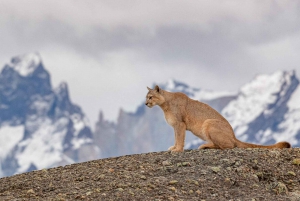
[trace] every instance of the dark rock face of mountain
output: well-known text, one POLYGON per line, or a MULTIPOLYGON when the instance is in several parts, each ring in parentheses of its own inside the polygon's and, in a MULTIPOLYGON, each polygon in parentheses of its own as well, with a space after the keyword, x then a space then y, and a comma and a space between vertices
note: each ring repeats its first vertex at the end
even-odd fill
POLYGON ((10 63, 5 66, 0 75, 0 148, 0 176, 6 176, 21 172, 49 167, 94 159, 98 157, 98 150, 93 142, 91 130, 87 124, 86 118, 79 106, 75 105, 70 101, 67 84, 63 82, 57 89, 52 89, 49 73, 45 69, 40 57, 38 54, 28 54, 13 58, 10 63))

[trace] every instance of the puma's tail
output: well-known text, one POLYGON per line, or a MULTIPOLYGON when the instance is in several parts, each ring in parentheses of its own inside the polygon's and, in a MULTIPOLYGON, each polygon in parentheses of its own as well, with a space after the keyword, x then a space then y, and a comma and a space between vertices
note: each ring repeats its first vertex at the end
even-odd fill
POLYGON ((291 147, 290 143, 286 142, 279 142, 273 145, 260 145, 248 143, 243 142, 239 141, 237 141, 236 144, 237 147, 240 148, 265 148, 270 149, 277 148, 281 149, 284 148, 291 148, 291 147))

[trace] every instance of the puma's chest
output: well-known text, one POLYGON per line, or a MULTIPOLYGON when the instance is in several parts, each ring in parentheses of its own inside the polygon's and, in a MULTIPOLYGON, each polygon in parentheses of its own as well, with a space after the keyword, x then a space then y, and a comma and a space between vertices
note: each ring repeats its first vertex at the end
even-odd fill
POLYGON ((165 118, 168 124, 172 126, 176 124, 177 120, 175 116, 175 115, 170 112, 165 112, 165 114, 164 112, 165 118))

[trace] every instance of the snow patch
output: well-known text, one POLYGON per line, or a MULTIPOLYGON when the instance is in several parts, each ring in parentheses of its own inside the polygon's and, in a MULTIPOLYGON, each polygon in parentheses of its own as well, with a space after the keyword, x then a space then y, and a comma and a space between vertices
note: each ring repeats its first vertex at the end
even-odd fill
POLYGON ((26 77, 30 75, 34 72, 41 62, 41 59, 39 54, 38 53, 35 53, 31 54, 27 54, 13 58, 8 66, 12 68, 21 75, 21 76, 26 77))
POLYGON ((0 159, 2 159, 8 155, 11 151, 18 143, 21 139, 22 140, 24 133, 24 127, 23 125, 17 126, 11 126, 5 125, 0 128, 0 159))
POLYGON ((93 141, 89 138, 73 138, 71 142, 73 146, 74 151, 75 150, 78 149, 84 144, 90 143, 93 141))
MULTIPOLYGON (((222 113, 226 119, 230 122, 233 128, 235 129, 239 126, 245 125, 251 122, 266 110, 269 105, 273 103, 278 99, 276 94, 280 94, 282 83, 288 79, 284 76, 284 72, 277 72, 270 75, 259 75, 252 81, 248 84, 244 85, 241 90, 237 99, 232 101, 223 109, 222 113)), ((268 112, 265 113, 269 115, 268 112)))
POLYGON ((73 126, 75 130, 74 135, 76 137, 77 137, 80 131, 86 126, 84 121, 82 120, 80 115, 76 113, 76 114, 71 115, 70 117, 72 121, 74 126, 73 126))
POLYGON ((172 79, 169 79, 166 84, 165 86, 165 90, 174 90, 176 85, 175 83, 176 81, 172 79))
POLYGON ((236 96, 237 94, 236 92, 224 91, 220 91, 204 90, 197 88, 190 87, 187 85, 178 81, 172 80, 174 79, 169 79, 166 84, 162 85, 163 87, 164 85, 165 90, 173 92, 182 92, 186 94, 191 98, 197 100, 207 100, 205 101, 216 99, 222 97, 232 96, 236 96))
POLYGON ((237 94, 236 92, 224 91, 214 91, 206 90, 202 90, 195 94, 195 96, 193 98, 197 100, 211 100, 216 99, 221 97, 236 96, 237 94))
POLYGON ((278 127, 283 130, 284 130, 284 134, 283 136, 282 132, 278 133, 275 133, 274 137, 276 140, 277 141, 281 141, 283 140, 288 141, 293 145, 299 144, 299 142, 296 137, 300 130, 300 109, 295 110, 294 108, 294 110, 290 110, 286 115, 285 113, 285 119, 284 121, 280 123, 278 127))
POLYGON ((296 89, 293 93, 291 97, 290 98, 290 99, 287 104, 290 110, 296 109, 300 109, 300 85, 298 85, 296 89))
POLYGON ((62 160, 61 152, 63 152, 63 148, 62 144, 64 139, 67 132, 67 127, 69 120, 66 118, 62 118, 52 124, 50 119, 45 120, 40 126, 39 129, 34 132, 31 137, 23 141, 19 144, 19 148, 24 150, 18 153, 16 157, 20 166, 17 172, 23 172, 27 170, 32 163, 39 169, 50 167, 54 164, 62 160))

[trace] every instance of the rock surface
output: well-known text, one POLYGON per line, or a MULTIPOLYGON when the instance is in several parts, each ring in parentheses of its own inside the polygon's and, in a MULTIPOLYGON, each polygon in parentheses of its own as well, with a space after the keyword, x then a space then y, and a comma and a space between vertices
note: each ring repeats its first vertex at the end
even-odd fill
POLYGON ((300 166, 298 162, 300 158, 300 148, 293 148, 280 150, 254 149, 208 150, 187 150, 182 153, 158 152, 117 157, 97 160, 30 172, 0 179, 0 200, 251 200, 255 201, 262 200, 300 200, 300 166))

